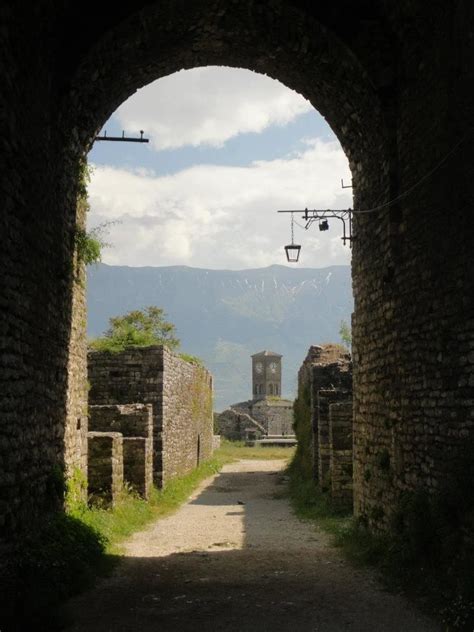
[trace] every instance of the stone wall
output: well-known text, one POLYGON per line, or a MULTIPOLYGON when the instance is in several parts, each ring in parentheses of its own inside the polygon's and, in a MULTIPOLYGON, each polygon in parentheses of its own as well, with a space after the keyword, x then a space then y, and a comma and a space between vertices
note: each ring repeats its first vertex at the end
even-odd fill
MULTIPOLYGON (((88 356, 89 379, 91 386, 89 396, 91 406, 138 402, 151 405, 152 412, 153 434, 153 474, 155 486, 161 487, 170 478, 188 472, 202 460, 208 458, 212 452, 213 421, 212 416, 212 376, 204 368, 183 360, 162 346, 135 348, 118 353, 91 351, 88 356)), ((92 417, 91 424, 95 423, 92 417)))
POLYGON ((352 490, 352 418, 347 416, 352 397, 352 368, 349 354, 345 348, 339 345, 327 344, 310 348, 298 374, 298 396, 295 402, 295 427, 298 440, 296 461, 304 478, 312 478, 321 489, 334 495, 335 505, 349 505, 348 489, 352 490), (342 442, 346 428, 343 423, 349 424, 350 432, 350 444, 342 442), (330 411, 334 405, 334 428, 331 427, 332 420, 330 411), (348 469, 347 461, 350 461, 350 482, 346 481, 348 469), (333 466, 335 470, 335 478, 333 478, 333 466))
POLYGON ((330 491, 333 504, 339 508, 352 509, 353 503, 353 415, 352 402, 340 402, 329 405, 329 427, 330 461, 329 468, 331 480, 331 486, 330 491))
POLYGON ((219 430, 219 434, 225 438, 232 441, 245 440, 250 436, 255 439, 259 439, 266 436, 266 428, 258 422, 243 410, 230 408, 217 415, 217 422, 219 430))
POLYGON ((163 485, 170 479, 188 472, 212 455, 213 433, 213 409, 212 396, 213 384, 211 374, 203 367, 185 361, 164 349, 163 401, 162 412, 162 443, 163 485))
POLYGON ((123 437, 123 467, 124 481, 137 493, 148 500, 153 484, 153 455, 152 442, 151 438, 133 436, 133 437, 123 437))
POLYGON ((256 433, 256 439, 265 436, 275 436, 294 435, 293 424, 293 403, 289 400, 273 397, 251 400, 234 404, 227 410, 217 415, 217 422, 220 434, 231 440, 246 439, 246 430, 251 429, 256 433))
POLYGON ((111 405, 93 405, 89 406, 89 430, 101 432, 119 432, 125 437, 136 437, 153 438, 153 408, 151 404, 113 404, 111 405))
POLYGON ((123 488, 124 477, 123 462, 123 438, 120 433, 110 432, 88 432, 88 466, 87 470, 88 480, 88 491, 90 496, 102 503, 115 504, 119 498, 123 488))
POLYGON ((133 2, 116 11, 108 0, 93 6, 94 20, 84 19, 89 5, 37 1, 26 12, 22 3, 7 0, 1 5, 0 58, 0 137, 4 140, 0 154, 0 236, 0 343, 1 347, 0 386, 0 525, 9 538, 41 517, 60 499, 51 492, 51 475, 77 452, 72 447, 67 457, 66 425, 78 422, 70 386, 84 378, 83 367, 69 358, 72 325, 74 238, 77 221, 77 197, 81 163, 103 123, 135 90, 178 69, 211 64, 244 67, 270 75, 301 93, 327 118, 351 163, 354 199, 353 281, 355 501, 356 511, 377 529, 386 527, 402 492, 422 488, 432 493, 454 475, 461 456, 467 456, 473 438, 474 324, 471 212, 474 202, 474 160, 471 134, 473 105, 474 5, 470 2, 406 0, 379 3, 311 2, 277 0, 264 5, 254 0, 185 3, 133 2), (364 473, 387 451, 391 476, 366 478, 364 473))
POLYGON ((124 481, 141 496, 148 498, 152 487, 153 479, 153 410, 151 404, 136 404, 120 405, 93 405, 89 407, 89 430, 96 433, 120 433, 123 438, 123 475, 124 481))

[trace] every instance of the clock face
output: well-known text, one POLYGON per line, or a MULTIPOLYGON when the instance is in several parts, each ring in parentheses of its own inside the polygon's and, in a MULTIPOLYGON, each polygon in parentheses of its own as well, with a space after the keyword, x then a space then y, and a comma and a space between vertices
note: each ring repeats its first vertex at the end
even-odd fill
POLYGON ((255 367, 256 372, 260 374, 263 372, 263 364, 259 362, 259 363, 256 364, 255 367))
POLYGON ((269 366, 271 373, 276 373, 277 369, 277 364, 275 362, 271 362, 269 366))

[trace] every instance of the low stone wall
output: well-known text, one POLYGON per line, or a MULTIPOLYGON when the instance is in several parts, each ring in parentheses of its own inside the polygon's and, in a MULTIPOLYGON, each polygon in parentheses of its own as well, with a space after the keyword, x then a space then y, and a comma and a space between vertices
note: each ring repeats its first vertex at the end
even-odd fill
POLYGON ((266 436, 277 436, 294 435, 293 422, 293 401, 274 397, 255 400, 250 400, 234 404, 228 409, 217 415, 217 422, 220 434, 230 440, 246 440, 249 429, 255 433, 255 438, 266 436))
POLYGON ((255 439, 259 439, 266 435, 266 429, 246 412, 241 409, 234 410, 232 407, 219 414, 218 419, 218 424, 220 435, 231 441, 246 440, 250 435, 255 439))
POLYGON ((212 445, 213 451, 214 451, 220 448, 221 446, 221 436, 219 435, 213 435, 213 447, 212 445))
POLYGON ((329 435, 330 451, 331 497, 333 502, 337 507, 351 509, 353 504, 353 448, 352 444, 353 430, 353 411, 352 402, 340 402, 329 405, 329 435))
POLYGON ((124 475, 123 472, 123 438, 120 433, 110 432, 106 433, 100 432, 88 432, 88 492, 90 496, 99 498, 106 503, 114 504, 117 500, 123 488, 124 475))

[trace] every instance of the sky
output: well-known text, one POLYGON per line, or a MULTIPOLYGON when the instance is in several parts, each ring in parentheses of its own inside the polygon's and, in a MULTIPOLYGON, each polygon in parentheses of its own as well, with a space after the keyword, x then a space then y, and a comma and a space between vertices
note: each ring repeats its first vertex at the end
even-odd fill
MULTIPOLYGON (((150 140, 148 144, 102 142, 96 141, 89 155, 92 172, 89 188, 90 210, 88 220, 88 230, 107 224, 101 233, 108 245, 103 252, 102 262, 112 265, 149 266, 183 265, 212 269, 245 269, 287 264, 283 247, 290 242, 290 215, 276 214, 279 209, 329 208, 342 209, 352 206, 351 189, 341 189, 341 179, 350 184, 350 170, 342 148, 328 124, 306 99, 273 79, 247 70, 221 67, 207 67, 182 71, 158 80, 139 90, 120 106, 103 128, 110 135, 138 136, 141 129, 150 140)), ((350 263, 350 248, 341 244, 341 221, 333 220, 328 231, 321 233, 316 225, 306 231, 299 216, 295 215, 295 242, 302 245, 300 260, 299 267, 321 267, 350 263)))

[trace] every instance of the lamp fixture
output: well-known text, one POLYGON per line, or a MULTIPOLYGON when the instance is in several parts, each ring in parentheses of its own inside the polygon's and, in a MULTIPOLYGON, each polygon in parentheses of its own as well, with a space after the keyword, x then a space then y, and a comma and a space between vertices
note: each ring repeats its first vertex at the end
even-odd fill
MULTIPOLYGON (((319 224, 319 231, 325 231, 329 229, 329 224, 328 219, 335 218, 341 220, 343 227, 343 234, 341 238, 345 246, 347 241, 351 247, 353 239, 352 232, 352 209, 332 210, 333 209, 321 210, 309 210, 306 208, 303 210, 279 210, 278 213, 291 213, 292 223, 292 236, 293 234, 293 217, 294 213, 302 213, 302 219, 306 222, 304 227, 307 231, 313 223, 317 221, 319 224)), ((288 248, 285 245, 285 250, 288 248)), ((298 246, 299 250, 302 247, 298 246)))
POLYGON ((301 249, 301 245, 294 244, 294 222, 293 211, 291 214, 291 244, 285 246, 284 248, 286 253, 287 261, 293 263, 298 262, 301 249))

